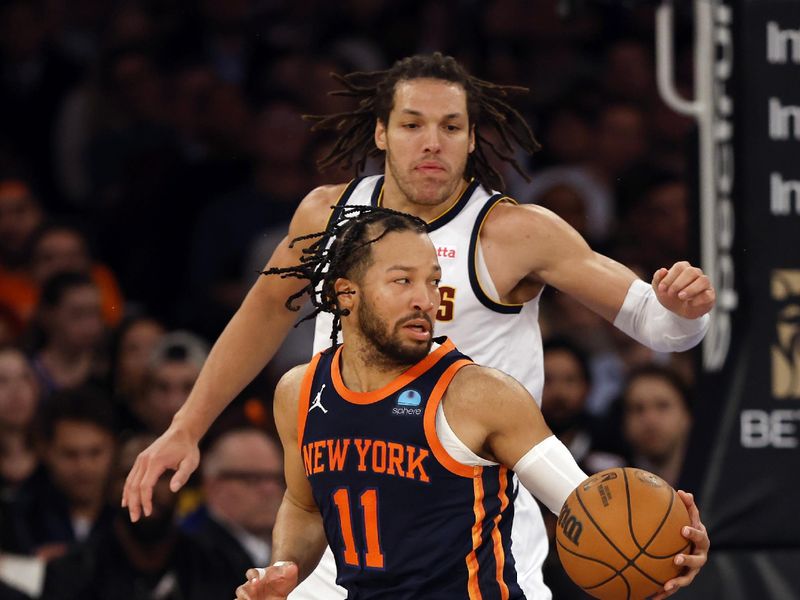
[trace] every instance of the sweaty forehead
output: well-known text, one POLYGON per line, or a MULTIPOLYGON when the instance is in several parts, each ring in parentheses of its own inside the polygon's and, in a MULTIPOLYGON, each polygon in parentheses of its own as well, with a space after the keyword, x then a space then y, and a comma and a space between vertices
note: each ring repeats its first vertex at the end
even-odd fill
POLYGON ((395 89, 393 112, 410 110, 426 114, 467 114, 467 103, 466 92, 460 84, 437 79, 422 78, 397 82, 395 89))

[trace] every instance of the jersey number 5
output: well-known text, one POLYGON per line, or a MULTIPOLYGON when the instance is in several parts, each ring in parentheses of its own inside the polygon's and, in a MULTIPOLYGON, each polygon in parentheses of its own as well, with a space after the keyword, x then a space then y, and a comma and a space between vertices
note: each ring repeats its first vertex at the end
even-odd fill
MULTIPOLYGON (((372 487, 362 492, 359 498, 363 517, 364 531, 364 537, 366 544, 366 552, 364 556, 366 567, 382 569, 384 565, 384 556, 380 547, 380 538, 378 528, 377 490, 372 487)), ((339 488, 333 493, 332 498, 338 513, 344 547, 344 555, 345 563, 356 567, 360 566, 359 554, 356 549, 351 514, 350 494, 348 488, 339 488)))
POLYGON ((440 296, 440 305, 436 317, 436 321, 452 321, 454 317, 454 309, 456 289, 448 286, 439 286, 440 296))

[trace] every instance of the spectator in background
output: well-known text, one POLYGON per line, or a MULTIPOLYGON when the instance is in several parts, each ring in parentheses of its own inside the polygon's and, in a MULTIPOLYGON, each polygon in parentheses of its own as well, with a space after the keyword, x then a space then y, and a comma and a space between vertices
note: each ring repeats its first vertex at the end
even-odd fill
POLYGON ((28 541, 28 551, 48 559, 63 554, 69 545, 98 536, 110 527, 113 510, 107 501, 109 479, 114 458, 116 433, 111 405, 107 397, 94 388, 86 387, 60 392, 44 403, 40 429, 42 458, 46 469, 33 480, 24 492, 26 497, 20 500, 21 526, 25 530, 20 536, 28 541))
POLYGON ((589 111, 574 100, 574 95, 570 94, 557 100, 549 111, 545 110, 541 115, 540 138, 542 142, 542 148, 541 155, 537 156, 535 162, 540 167, 565 165, 582 163, 588 159, 592 151, 592 142, 591 119, 589 111))
POLYGON ((254 566, 262 566, 270 563, 272 531, 285 489, 281 445, 260 429, 240 427, 221 434, 210 446, 203 458, 202 471, 205 506, 187 518, 185 525, 200 543, 204 544, 224 574, 227 589, 234 590, 241 582, 245 571, 254 566))
POLYGON ((46 395, 63 388, 76 387, 96 377, 101 377, 104 366, 98 355, 98 350, 104 334, 99 291, 90 277, 82 273, 65 272, 56 274, 43 284, 38 311, 38 325, 43 338, 33 359, 34 369, 46 395))
POLYGON ((124 302, 121 291, 114 275, 108 267, 95 261, 90 252, 89 243, 85 236, 78 228, 62 223, 49 223, 36 232, 32 239, 30 272, 35 283, 40 286, 56 273, 70 271, 88 274, 99 290, 103 317, 106 324, 111 327, 118 325, 124 312, 124 302))
POLYGON ((650 49, 652 42, 648 43, 636 39, 624 38, 616 41, 609 45, 606 51, 605 60, 602 73, 599 79, 603 86, 606 94, 611 97, 638 103, 644 103, 656 96, 653 60, 650 49))
POLYGON ((0 330, 0 342, 7 336, 12 343, 19 335, 35 303, 31 298, 29 280, 25 269, 31 237, 44 220, 44 214, 39 202, 26 182, 14 177, 0 178, 0 318, 0 330))
POLYGON ((76 547, 68 554, 48 564, 42 597, 51 600, 214 600, 231 596, 232 591, 221 586, 215 565, 209 559, 202 548, 178 530, 175 521, 176 496, 170 492, 168 478, 163 476, 153 489, 153 512, 151 516, 136 523, 131 522, 126 512, 117 506, 126 475, 136 457, 154 438, 141 434, 128 439, 122 446, 113 471, 113 483, 108 497, 116 507, 111 526, 100 536, 76 547))
POLYGON ((192 190, 181 187, 179 152, 175 134, 169 123, 162 68, 157 55, 148 44, 113 46, 101 55, 96 72, 96 105, 91 112, 91 124, 85 138, 84 151, 88 197, 85 209, 91 212, 100 254, 119 276, 120 286, 130 291, 152 311, 158 310, 168 312, 170 295, 182 285, 179 267, 185 220, 190 213, 184 199, 196 200, 192 190), (147 231, 147 243, 142 243, 142 234, 147 231), (172 248, 166 240, 176 241, 172 248))
POLYGON ((689 189, 685 182, 671 173, 661 172, 650 172, 640 180, 632 183, 627 193, 623 235, 616 253, 622 260, 639 265, 646 272, 653 264, 671 265, 688 255, 689 233, 689 189))
MULTIPOLYGON (((586 405, 592 382, 588 355, 566 338, 552 338, 543 343, 544 383, 541 408, 544 418, 555 435, 562 441, 585 472, 592 473, 609 468, 624 466, 625 462, 621 456, 597 450, 597 432, 602 425, 601 421, 588 413, 586 405)), ((542 567, 545 581, 553 593, 553 597, 559 600, 587 600, 591 598, 573 583, 563 570, 554 541, 556 518, 549 510, 543 510, 543 517, 550 541, 549 554, 542 567)))
POLYGON ((0 4, 0 90, 0 132, 12 145, 15 159, 31 168, 32 172, 42 175, 37 179, 49 208, 57 203, 52 177, 52 158, 51 146, 54 118, 58 105, 65 94, 78 80, 81 74, 80 67, 64 55, 52 44, 50 22, 46 17, 48 4, 40 0, 10 0, 0 4))
POLYGON ((587 225, 590 240, 601 244, 607 242, 615 230, 617 208, 616 187, 621 180, 645 159, 648 146, 648 127, 645 113, 638 105, 625 102, 613 101, 601 107, 592 128, 593 144, 587 160, 581 164, 552 167, 536 174, 528 192, 528 198, 538 198, 544 189, 548 189, 557 184, 567 184, 577 190, 586 199, 588 215, 587 225))
MULTIPOLYGON (((23 490, 37 468, 39 461, 34 445, 32 424, 39 401, 39 392, 33 372, 23 352, 15 347, 0 345, 0 552, 22 554, 30 550, 27 534, 19 525, 19 511, 26 496, 23 490)), ((0 580, 6 576, 5 570, 0 563, 0 580)), ((0 589, 0 598, 6 598, 5 590, 0 589)))
POLYGON ((26 270, 18 272, 14 280, 1 281, 14 298, 12 306, 19 318, 25 321, 30 319, 37 303, 41 285, 55 274, 65 272, 74 272, 89 275, 99 290, 104 321, 107 325, 112 327, 118 324, 124 310, 124 301, 115 277, 108 267, 93 260, 89 250, 89 243, 85 236, 78 228, 64 223, 52 222, 40 226, 29 238, 26 270))
POLYGON ((157 435, 163 433, 169 425, 176 411, 182 406, 189 394, 208 354, 208 346, 204 341, 195 335, 186 331, 174 331, 164 335, 150 357, 142 393, 133 403, 132 408, 133 415, 148 432, 157 435))
POLYGON ((217 337, 246 294, 251 278, 241 272, 252 242, 267 230, 278 229, 285 233, 291 216, 304 194, 313 169, 307 157, 311 136, 308 126, 301 120, 301 106, 290 98, 276 98, 265 104, 255 117, 250 138, 254 163, 252 177, 239 189, 214 201, 199 215, 194 234, 191 263, 191 295, 185 312, 190 315, 190 327, 210 337, 217 337), (198 298, 207 298, 206 303, 198 302, 198 298))
POLYGON ((110 385, 113 394, 116 400, 125 404, 129 404, 131 400, 140 396, 143 391, 150 359, 165 333, 164 327, 157 319, 144 315, 138 315, 124 320, 114 333, 112 348, 111 380, 110 385))
POLYGON ((636 370, 629 375, 622 399, 623 407, 623 432, 625 440, 630 448, 630 461, 632 465, 653 472, 673 486, 677 486, 683 464, 692 423, 691 399, 688 388, 676 373, 668 368, 649 364, 636 370))
POLYGON ((0 347, 0 487, 1 501, 10 496, 9 492, 20 485, 32 475, 39 462, 33 447, 32 424, 39 402, 39 389, 32 369, 23 352, 15 347, 0 347))
POLYGON ((0 178, 0 275, 18 270, 25 261, 27 248, 31 237, 44 220, 44 213, 39 202, 28 183, 20 179, 12 177, 0 178))
POLYGON ((547 423, 555 435, 566 445, 577 462, 585 472, 591 473, 614 467, 622 466, 624 462, 620 456, 597 451, 595 437, 599 423, 586 411, 586 403, 591 385, 591 376, 588 356, 576 345, 565 338, 555 338, 546 341, 543 345, 544 373, 544 386, 542 396, 542 413, 547 423))

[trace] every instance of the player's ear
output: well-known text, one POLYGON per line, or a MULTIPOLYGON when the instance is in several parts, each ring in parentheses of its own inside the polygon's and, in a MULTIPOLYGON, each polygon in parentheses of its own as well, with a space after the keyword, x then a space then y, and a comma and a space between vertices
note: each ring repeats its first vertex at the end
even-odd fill
POLYGON ((354 296, 356 295, 355 285, 353 281, 346 278, 338 278, 334 283, 334 291, 340 309, 347 309, 351 310, 354 308, 355 302, 354 296))
POLYGON ((375 127, 374 138, 375 144, 378 149, 384 151, 386 150, 386 124, 381 120, 377 118, 375 127))
POLYGON ((475 127, 473 124, 471 127, 470 125, 469 147, 468 152, 471 153, 475 150, 475 127))

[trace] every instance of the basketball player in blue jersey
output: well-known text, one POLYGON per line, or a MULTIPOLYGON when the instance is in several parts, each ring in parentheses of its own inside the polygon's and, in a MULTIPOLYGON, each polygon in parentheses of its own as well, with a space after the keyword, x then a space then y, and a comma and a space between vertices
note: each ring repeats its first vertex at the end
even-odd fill
MULTIPOLYGON (((362 165, 370 155, 384 155, 384 175, 316 189, 302 200, 289 226, 289 234, 272 255, 267 268, 296 265, 306 245, 302 242, 290 246, 289 240, 326 229, 332 205, 374 204, 413 214, 426 221, 440 257, 442 271, 442 303, 437 315, 437 327, 477 361, 508 373, 523 383, 534 398, 540 398, 542 383, 541 344, 537 321, 539 293, 547 283, 574 297, 640 342, 658 351, 683 351, 700 342, 708 326, 708 314, 715 302, 715 291, 702 271, 684 261, 658 270, 649 285, 624 266, 592 251, 583 239, 560 218, 539 206, 520 206, 492 189, 502 188, 502 180, 486 158, 494 149, 481 134, 489 127, 496 128, 509 147, 497 149, 498 156, 514 164, 507 151, 515 142, 530 152, 538 147, 523 119, 507 104, 508 95, 521 89, 495 85, 471 77, 454 59, 437 54, 404 58, 386 72, 351 74, 340 79, 359 103, 357 110, 321 119, 316 126, 335 129, 341 135, 325 164, 362 165)), ((172 490, 180 489, 199 462, 197 443, 219 413, 269 361, 296 319, 283 305, 286 296, 303 290, 296 279, 260 278, 215 345, 189 397, 166 432, 139 457, 127 480, 123 500, 134 520, 150 512, 152 485, 166 469, 175 469, 172 490)), ((517 523, 514 544, 521 550, 517 566, 522 587, 538 599, 551 597, 541 580, 541 565, 548 548, 539 510, 523 487, 516 498, 517 523)), ((321 584, 296 600, 336 598, 335 588, 321 584)))
MULTIPOLYGON (((448 338, 433 338, 433 323, 440 304, 439 280, 442 272, 423 220, 382 209, 344 209, 331 246, 322 238, 299 266, 273 269, 269 273, 306 278, 317 309, 333 314, 333 334, 341 327, 345 344, 330 347, 283 377, 275 392, 275 417, 285 452, 286 491, 273 536, 273 556, 279 564, 237 589, 237 598, 249 600, 284 598, 297 581, 311 573, 328 543, 335 557, 339 584, 346 589, 347 598, 409 600, 441 599, 522 599, 528 597, 519 584, 516 566, 517 548, 510 543, 514 517, 514 488, 509 470, 556 514, 571 491, 586 477, 567 450, 548 429, 535 402, 522 385, 500 371, 478 366, 458 351, 448 338)), ((702 548, 703 555, 681 556, 697 569, 705 559, 704 534, 697 528, 690 538, 702 548)), ((692 517, 699 528, 697 508, 692 517)))

